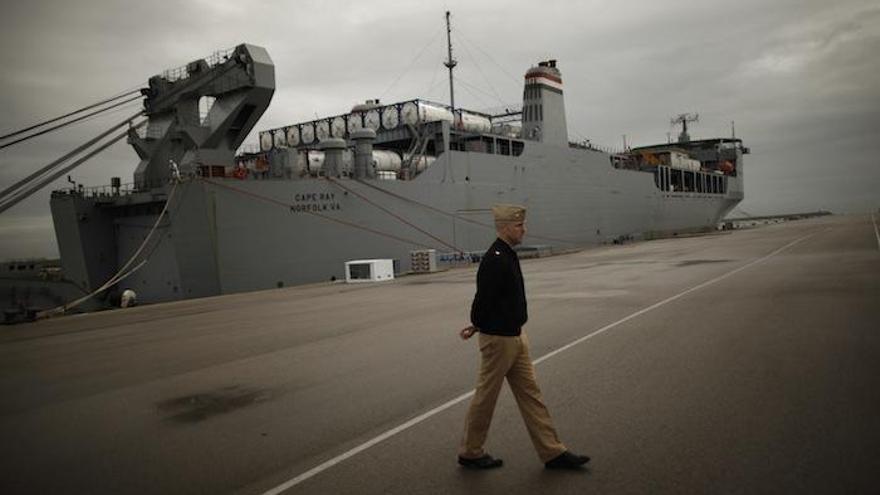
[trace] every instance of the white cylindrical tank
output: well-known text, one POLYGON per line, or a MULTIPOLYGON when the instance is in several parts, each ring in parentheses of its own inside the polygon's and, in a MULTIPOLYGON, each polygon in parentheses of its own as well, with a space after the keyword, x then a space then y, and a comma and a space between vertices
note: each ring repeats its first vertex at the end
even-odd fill
POLYGON ((332 119, 331 126, 331 133, 333 137, 344 137, 346 132, 346 124, 344 119, 342 116, 338 116, 332 119))
POLYGON ((318 140, 322 141, 330 137, 330 126, 328 121, 324 120, 316 123, 316 130, 315 135, 318 140))
POLYGON ((392 105, 383 109, 381 117, 382 117, 382 127, 386 129, 394 129, 399 126, 399 121, 398 108, 392 105))
POLYGON ((404 123, 414 125, 423 122, 445 121, 453 123, 454 119, 452 113, 447 108, 422 102, 411 102, 405 103, 401 111, 401 117, 404 123))
POLYGON ((315 133, 314 126, 310 123, 308 124, 303 124, 300 131, 301 133, 301 139, 303 144, 312 144, 315 140, 315 133))
POLYGON ((287 146, 286 134, 284 130, 279 129, 274 132, 273 140, 275 148, 282 148, 287 146))
POLYGON ((368 100, 364 103, 354 105, 349 116, 349 133, 366 127, 378 130, 381 118, 377 109, 380 106, 378 98, 374 100, 368 100), (373 110, 375 115, 371 115, 371 110, 373 110))
POLYGON ((353 132, 364 128, 363 121, 363 112, 353 112, 349 115, 348 122, 348 128, 349 132, 353 132))
POLYGON ((367 111, 364 117, 364 123, 365 127, 375 130, 379 130, 380 126, 381 117, 378 109, 372 109, 367 111))
POLYGON ((299 128, 295 126, 292 126, 287 129, 287 142, 289 146, 294 147, 300 145, 299 128))
POLYGON ((373 162, 377 171, 388 171, 399 172, 401 168, 402 160, 400 156, 397 152, 386 150, 373 150, 373 162))
MULTIPOLYGON (((436 161, 436 157, 432 156, 423 155, 417 159, 412 160, 411 167, 415 172, 419 173, 423 171, 430 166, 436 161)), ((409 155, 407 155, 405 159, 410 160, 409 155)))
POLYGON ((455 124, 456 128, 464 130, 469 132, 482 133, 490 132, 492 127, 491 122, 487 117, 462 111, 461 111, 456 114, 455 124))
POLYGON ((514 122, 507 122, 493 125, 491 132, 494 134, 512 138, 520 138, 522 134, 522 124, 514 122))
POLYGON ((271 149, 273 144, 273 137, 270 131, 264 131, 260 133, 260 146, 262 151, 267 151, 271 149))

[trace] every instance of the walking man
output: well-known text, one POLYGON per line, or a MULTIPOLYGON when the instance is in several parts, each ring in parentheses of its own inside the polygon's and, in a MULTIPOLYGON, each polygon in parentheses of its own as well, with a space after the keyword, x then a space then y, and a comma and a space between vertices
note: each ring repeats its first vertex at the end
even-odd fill
POLYGON ((578 469, 589 461, 589 457, 569 452, 558 437, 536 381, 527 337, 522 328, 528 319, 523 279, 518 258, 513 247, 521 243, 525 233, 525 208, 515 205, 497 205, 492 208, 498 237, 482 258, 477 275, 477 289, 471 310, 472 325, 459 331, 461 338, 466 340, 478 333, 481 364, 475 393, 468 411, 458 461, 464 468, 487 469, 501 467, 502 460, 489 455, 483 448, 501 387, 505 378, 509 383, 533 444, 540 459, 548 469, 578 469))

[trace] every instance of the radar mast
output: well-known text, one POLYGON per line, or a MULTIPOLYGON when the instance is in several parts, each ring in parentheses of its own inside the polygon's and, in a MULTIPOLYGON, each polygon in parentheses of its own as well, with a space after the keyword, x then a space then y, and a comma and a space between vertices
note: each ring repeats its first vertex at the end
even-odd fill
POLYGON ((682 143, 690 141, 690 137, 687 131, 688 131, 687 126, 688 122, 696 122, 700 119, 698 114, 682 113, 671 119, 671 125, 682 124, 682 130, 678 137, 678 142, 682 143))

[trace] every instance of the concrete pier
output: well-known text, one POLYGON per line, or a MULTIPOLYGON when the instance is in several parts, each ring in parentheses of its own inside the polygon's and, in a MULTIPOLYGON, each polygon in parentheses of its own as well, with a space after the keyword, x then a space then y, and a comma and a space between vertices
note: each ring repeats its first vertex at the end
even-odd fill
POLYGON ((503 468, 489 472, 462 471, 454 462, 469 392, 473 387, 478 358, 475 340, 461 342, 456 332, 467 324, 476 268, 403 278, 375 285, 324 284, 161 304, 0 328, 0 438, 4 438, 1 493, 327 494, 522 493, 864 493, 876 490, 880 459, 880 245, 870 215, 824 217, 746 230, 599 248, 561 256, 523 261, 530 318, 526 327, 544 395, 564 443, 594 459, 585 472, 546 472, 536 457, 509 391, 505 387, 490 433, 488 451, 506 460, 503 468))

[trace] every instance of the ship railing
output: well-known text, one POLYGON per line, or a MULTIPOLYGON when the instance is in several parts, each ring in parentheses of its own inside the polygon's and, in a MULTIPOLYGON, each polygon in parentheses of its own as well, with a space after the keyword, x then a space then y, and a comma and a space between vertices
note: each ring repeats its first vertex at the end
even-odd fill
POLYGON ((612 146, 608 146, 594 143, 589 140, 584 140, 577 142, 569 142, 569 146, 573 148, 593 150, 615 155, 622 154, 629 150, 612 146))
MULTIPOLYGON (((163 71, 160 76, 169 82, 173 82, 188 78, 190 74, 188 68, 189 64, 185 64, 185 65, 163 71)), ((214 67, 223 63, 230 59, 235 49, 233 47, 229 49, 219 50, 204 58, 209 67, 214 67)))
POLYGON ((224 63, 230 59, 235 49, 233 48, 228 48, 230 49, 218 50, 214 52, 205 59, 210 68, 224 63))
POLYGON ((117 186, 113 185, 105 185, 85 187, 81 185, 55 190, 52 194, 63 195, 78 195, 84 198, 98 199, 103 198, 112 198, 126 196, 136 193, 148 191, 165 185, 169 182, 160 180, 140 183, 128 183, 117 186))
POLYGON ((189 77, 189 72, 186 66, 183 66, 175 68, 166 70, 162 72, 161 77, 170 82, 174 82, 180 80, 185 79, 189 77))

